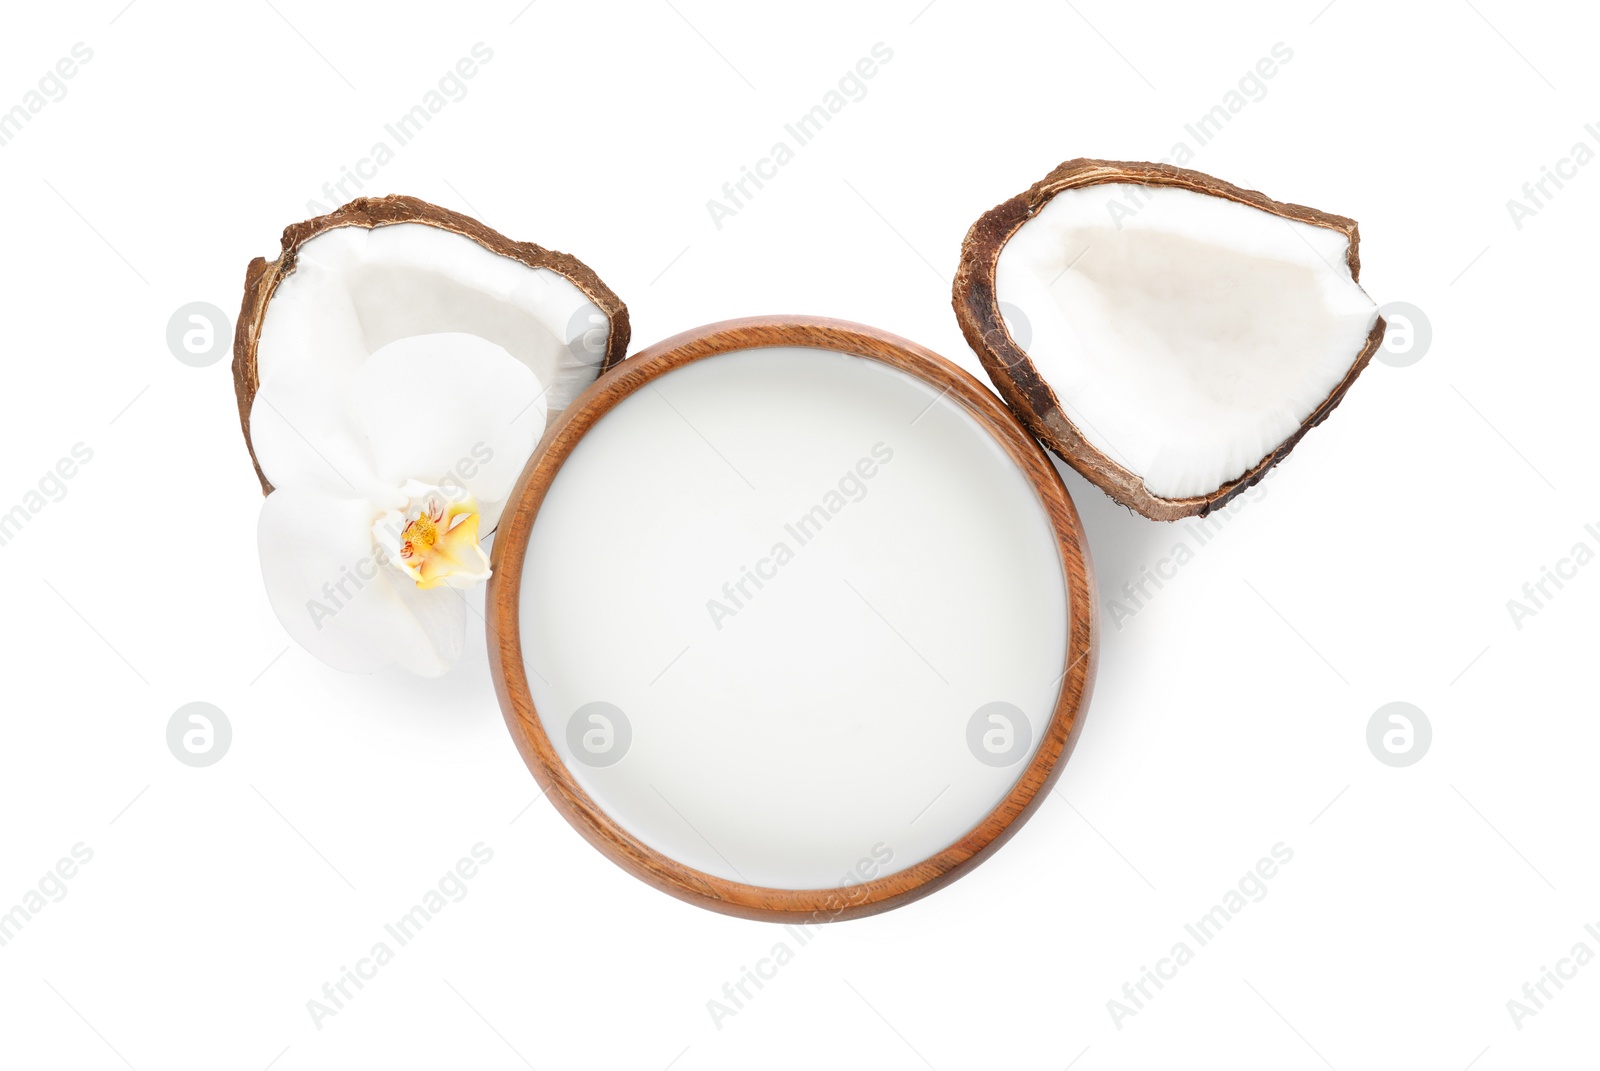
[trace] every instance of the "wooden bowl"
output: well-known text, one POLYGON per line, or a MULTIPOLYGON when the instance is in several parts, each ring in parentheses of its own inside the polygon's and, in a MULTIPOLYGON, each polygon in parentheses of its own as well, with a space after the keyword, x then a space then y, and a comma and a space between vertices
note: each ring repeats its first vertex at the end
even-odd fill
POLYGON ((608 858, 644 882, 696 905, 752 919, 822 922, 874 914, 912 901, 957 878, 1002 844, 1042 800, 1074 743, 1093 680, 1097 634, 1092 576, 1078 515, 1052 463, 1006 407, 969 374, 925 348, 874 328, 816 317, 754 317, 697 328, 656 344, 604 374, 551 425, 513 491, 496 535, 488 593, 489 650, 496 689, 510 732, 536 780, 565 819, 608 858), (818 425, 844 427, 883 399, 901 437, 901 467, 861 463, 877 480, 788 565, 751 568, 731 553, 727 574, 764 576, 724 621, 707 598, 711 621, 695 624, 682 602, 719 551, 705 550, 731 530, 767 531, 764 498, 787 486, 770 472, 810 464, 837 445, 820 433, 807 442, 799 395, 816 388, 818 425), (909 822, 861 851, 861 865, 827 879, 838 839, 901 805, 909 822), (1014 706, 1026 748, 1007 735, 977 737, 991 700, 1028 695, 1036 713, 1014 706), (797 632, 796 615, 837 599, 837 621, 797 632), (829 646, 841 635, 881 637, 882 647, 866 653, 829 646), (621 761, 594 766, 620 729, 626 732, 621 761), (918 585, 920 555, 948 564, 918 585), (659 448, 623 449, 643 428, 659 448), (627 694, 637 727, 605 695, 627 694), (946 553, 964 547, 961 525, 982 553, 946 553), (657 618, 698 630, 670 636, 657 618), (948 610, 963 598, 976 607, 970 616, 948 610), (876 770, 883 781, 862 784, 862 771, 876 770))

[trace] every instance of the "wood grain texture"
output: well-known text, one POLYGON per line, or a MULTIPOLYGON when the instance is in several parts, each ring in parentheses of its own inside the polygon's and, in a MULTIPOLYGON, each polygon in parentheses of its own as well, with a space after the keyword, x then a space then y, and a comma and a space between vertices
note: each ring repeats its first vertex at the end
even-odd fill
POLYGON ((599 379, 551 425, 514 489, 498 529, 487 596, 490 663, 506 723, 526 763, 559 812, 594 846, 624 869, 651 886, 700 906, 749 919, 824 922, 869 915, 908 903, 959 877, 1003 843, 1041 802, 1075 743, 1090 695, 1097 654, 1096 600, 1087 549, 1077 512, 1048 457, 997 398, 968 374, 935 353, 883 331, 837 320, 805 317, 756 317, 723 322, 682 333, 640 352, 599 379), (692 869, 646 846, 624 830, 582 790, 555 750, 529 692, 520 634, 520 591, 525 552, 542 504, 558 472, 589 429, 621 401, 672 370, 721 353, 774 346, 805 347, 851 354, 880 362, 932 384, 985 428, 1031 481, 1051 524, 1062 564, 1069 612, 1064 674, 1054 710, 1036 752, 1005 799, 959 840, 914 866, 854 887, 818 890, 785 890, 741 884, 692 869))
POLYGON ((311 239, 339 227, 355 226, 369 229, 399 223, 417 223, 432 226, 464 236, 491 251, 533 268, 548 268, 569 279, 609 320, 609 332, 601 372, 623 360, 631 334, 626 307, 595 273, 575 257, 530 243, 513 241, 472 218, 413 197, 393 195, 378 198, 357 198, 329 214, 287 226, 282 235, 280 257, 270 262, 258 256, 248 266, 242 303, 234 334, 233 376, 242 431, 264 495, 273 489, 262 470, 250 437, 250 412, 259 384, 257 352, 266 310, 280 283, 294 272, 299 249, 311 239))
POLYGON ((1010 407, 1049 448, 1116 501, 1152 519, 1166 521, 1209 514, 1255 484, 1336 408, 1383 340, 1386 324, 1380 316, 1343 379, 1287 438, 1241 476, 1204 495, 1174 499, 1151 494, 1140 477, 1089 443, 1065 412, 1058 397, 1006 328, 994 285, 1000 251, 1022 225, 1035 216, 1058 192, 1100 184, 1119 183, 1174 187, 1229 200, 1291 220, 1338 231, 1347 237, 1347 263, 1353 280, 1359 282, 1359 235, 1356 221, 1295 204, 1274 201, 1259 192, 1241 188, 1200 172, 1157 163, 1106 161, 1080 158, 1064 162, 1033 186, 979 217, 967 234, 953 288, 953 304, 961 330, 1010 407))

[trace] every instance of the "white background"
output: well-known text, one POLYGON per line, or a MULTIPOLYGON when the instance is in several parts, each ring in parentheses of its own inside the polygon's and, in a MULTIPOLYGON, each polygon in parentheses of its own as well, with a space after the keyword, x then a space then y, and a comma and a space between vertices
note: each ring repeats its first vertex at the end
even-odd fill
MULTIPOLYGON (((79 441, 94 457, 4 550, 6 729, 0 760, 0 910, 19 900, 78 842, 94 857, 0 952, 0 1063, 83 1068, 586 1067, 1028 1067, 1502 1068, 1575 1065, 1592 1055, 1600 966, 1586 966, 1518 1029, 1506 1005, 1600 922, 1593 662, 1600 566, 1587 566, 1518 630, 1506 606, 1600 522, 1593 450, 1595 234, 1600 166, 1588 165, 1519 229, 1505 205, 1600 122, 1590 20, 1573 5, 1345 0, 1227 6, 1062 2, 821 4, 788 13, 699 0, 605 8, 563 0, 453 5, 112 2, 13 9, 0 40, 0 107, 13 104, 78 41, 94 58, 0 153, 6 301, 0 510, 11 508, 79 441), (637 346, 728 315, 796 311, 856 319, 912 337, 977 371, 949 309, 949 282, 971 220, 1071 156, 1159 159, 1279 41, 1294 56, 1191 166, 1361 221, 1363 283, 1378 302, 1409 301, 1432 321, 1432 348, 1409 368, 1374 363, 1331 417, 1139 614, 1105 630, 1094 704, 1057 792, 997 856, 935 897, 876 918, 826 928, 719 1030, 706 1005, 785 934, 705 912, 648 889, 593 852, 538 796, 501 723, 480 645, 444 680, 342 677, 291 646, 263 597, 253 537, 260 496, 239 431, 227 362, 188 368, 166 348, 167 319, 192 300, 235 312, 248 259, 277 253, 277 235, 480 40, 495 57, 365 191, 410 193, 475 215, 506 234, 579 254, 630 304, 637 346), (437 920, 320 1030, 305 1006, 478 841, 495 857, 437 920), (719 230, 705 205, 881 40, 894 57, 813 143, 719 230), (1107 1006, 1279 841, 1294 860, 1138 1014, 1115 1023, 1107 1006), (234 725, 232 749, 209 769, 180 765, 164 742, 171 712, 194 699, 218 704, 234 725), (1427 712, 1434 743, 1417 765, 1391 769, 1367 750, 1368 718, 1395 699, 1427 712)), ((1132 517, 1069 472, 1107 599, 1193 532, 1132 517)))

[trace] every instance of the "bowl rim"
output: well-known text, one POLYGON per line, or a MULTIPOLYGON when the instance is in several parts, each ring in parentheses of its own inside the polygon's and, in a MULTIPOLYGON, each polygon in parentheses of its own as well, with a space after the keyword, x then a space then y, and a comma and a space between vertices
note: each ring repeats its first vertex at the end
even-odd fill
POLYGON ((1093 575, 1081 521, 1056 468, 1007 407, 971 375, 931 350, 879 329, 829 318, 802 316, 758 316, 725 321, 691 329, 650 346, 602 375, 552 422, 517 480, 497 530, 486 599, 489 658, 495 688, 508 729, 531 772, 559 813, 606 857, 647 884, 698 906, 741 917, 786 922, 827 922, 869 915, 906 904, 955 880, 987 857, 1022 825, 1044 798, 1076 742, 1091 693, 1098 647, 1093 575), (855 885, 820 889, 781 889, 740 883, 692 868, 649 846, 622 827, 580 787, 543 728, 529 689, 520 634, 520 582, 531 530, 552 483, 585 434, 623 400, 675 369, 720 354, 774 346, 816 349, 874 360, 934 386, 976 420, 1019 467, 1034 487, 1055 539, 1068 601, 1067 649, 1053 713, 1035 752, 1008 792, 972 829, 947 847, 909 867, 855 885))

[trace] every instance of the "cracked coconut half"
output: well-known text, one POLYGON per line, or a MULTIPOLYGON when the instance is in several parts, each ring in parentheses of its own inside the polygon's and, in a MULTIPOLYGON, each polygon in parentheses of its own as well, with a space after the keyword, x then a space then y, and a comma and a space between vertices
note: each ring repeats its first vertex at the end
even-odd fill
POLYGON ((371 671, 397 664, 426 677, 445 673, 464 651, 468 606, 462 591, 488 579, 490 562, 479 540, 493 531, 506 498, 553 416, 624 355, 630 331, 625 307, 591 270, 571 256, 505 238, 474 220, 409 197, 354 200, 336 212, 287 228, 278 260, 251 262, 235 339, 234 374, 241 424, 265 497, 257 532, 265 587, 274 611, 292 637, 324 662, 349 671, 371 671))
POLYGON ((1382 341, 1385 325, 1360 285, 1356 221, 1268 198, 1201 173, 1166 165, 1077 159, 1063 163, 1033 187, 980 217, 965 237, 953 301, 964 334, 1011 408, 1047 446, 1118 502, 1156 520, 1210 513, 1253 484, 1334 409, 1382 341))

